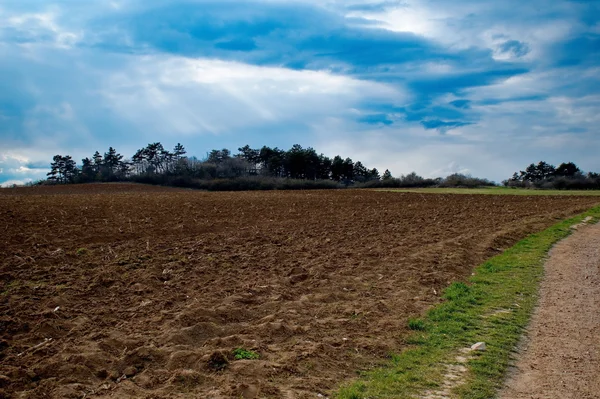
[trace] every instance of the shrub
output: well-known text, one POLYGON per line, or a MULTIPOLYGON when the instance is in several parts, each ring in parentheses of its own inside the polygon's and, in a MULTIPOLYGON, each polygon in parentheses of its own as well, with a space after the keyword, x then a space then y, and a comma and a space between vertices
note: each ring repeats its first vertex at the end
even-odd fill
POLYGON ((440 182, 439 187, 457 187, 472 188, 490 186, 495 186, 495 183, 486 179, 478 178, 462 174, 456 173, 448 176, 440 182))

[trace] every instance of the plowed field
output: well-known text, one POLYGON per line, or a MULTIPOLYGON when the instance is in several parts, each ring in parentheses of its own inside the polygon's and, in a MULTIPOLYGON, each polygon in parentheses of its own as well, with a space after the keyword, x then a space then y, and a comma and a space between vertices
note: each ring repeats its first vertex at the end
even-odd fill
POLYGON ((577 197, 445 195, 359 191, 205 193, 127 185, 90 185, 0 191, 0 397, 21 398, 314 398, 330 391, 360 370, 382 363, 390 352, 402 350, 409 317, 418 315, 439 300, 440 291, 452 281, 466 278, 476 265, 527 235, 599 203, 596 197, 577 197), (258 354, 258 359, 236 360, 232 353, 238 347, 258 354))

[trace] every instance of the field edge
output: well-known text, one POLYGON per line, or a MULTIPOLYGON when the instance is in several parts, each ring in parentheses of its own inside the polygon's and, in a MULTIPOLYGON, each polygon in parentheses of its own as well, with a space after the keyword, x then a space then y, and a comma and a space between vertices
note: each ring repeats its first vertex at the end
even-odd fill
POLYGON ((547 189, 533 189, 521 188, 499 187, 462 188, 444 188, 434 187, 432 188, 388 188, 374 189, 377 191, 383 191, 403 193, 409 192, 427 194, 460 194, 465 195, 469 194, 486 195, 508 195, 531 196, 600 196, 600 190, 569 190, 547 189))
POLYGON ((415 331, 406 338, 407 349, 397 354, 391 354, 387 367, 361 372, 357 380, 342 385, 332 396, 337 399, 406 398, 422 397, 432 399, 452 397, 466 399, 488 399, 496 396, 504 381, 514 354, 537 303, 539 284, 543 275, 545 258, 554 244, 570 235, 575 224, 580 223, 586 218, 590 224, 600 221, 600 206, 596 206, 585 212, 560 222, 541 232, 533 234, 520 241, 511 248, 476 267, 472 276, 467 283, 457 282, 449 286, 443 293, 444 302, 427 311, 423 318, 409 320, 409 328, 415 331), (468 352, 468 347, 477 342, 486 342, 486 351, 468 352))

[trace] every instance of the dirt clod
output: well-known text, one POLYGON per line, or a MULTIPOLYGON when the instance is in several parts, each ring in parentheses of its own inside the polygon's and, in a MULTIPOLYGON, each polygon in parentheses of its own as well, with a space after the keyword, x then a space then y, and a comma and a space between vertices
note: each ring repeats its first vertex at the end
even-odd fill
POLYGON ((215 352, 211 354, 207 364, 210 369, 216 371, 220 371, 224 369, 228 366, 229 361, 228 360, 224 354, 220 352, 215 352))
POLYGON ((137 371, 135 367, 130 366, 125 369, 123 373, 127 378, 130 378, 136 375, 137 373, 137 371))

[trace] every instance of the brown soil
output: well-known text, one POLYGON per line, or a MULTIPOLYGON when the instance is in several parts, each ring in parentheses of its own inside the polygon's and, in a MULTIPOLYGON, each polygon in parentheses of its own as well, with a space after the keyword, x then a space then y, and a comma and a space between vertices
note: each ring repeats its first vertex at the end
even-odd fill
POLYGON ((402 349, 408 319, 438 302, 440 291, 452 281, 465 279, 476 265, 527 235, 592 206, 599 199, 588 197, 462 196, 360 191, 208 193, 126 185, 95 185, 0 191, 0 398, 192 398, 265 397, 314 398, 318 393, 326 394, 361 369, 380 364, 390 352, 402 349), (235 348, 245 348, 259 353, 259 360, 234 360, 231 353, 235 348))
POLYGON ((545 276, 540 289, 540 301, 528 330, 528 336, 520 356, 503 392, 499 396, 504 399, 544 399, 548 398, 575 399, 596 399, 600 397, 600 223, 592 226, 581 227, 571 236, 555 246, 545 266, 545 276))

